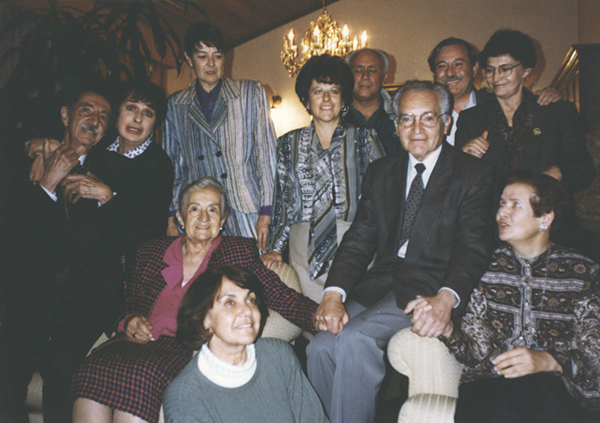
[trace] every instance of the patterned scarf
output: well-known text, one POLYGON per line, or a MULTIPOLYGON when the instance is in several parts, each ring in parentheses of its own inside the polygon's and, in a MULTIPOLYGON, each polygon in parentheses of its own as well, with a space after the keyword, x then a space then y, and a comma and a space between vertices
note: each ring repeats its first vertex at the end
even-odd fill
POLYGON ((342 206, 345 201, 345 193, 336 191, 336 187, 344 187, 343 182, 334 180, 344 177, 334 168, 336 163, 345 163, 343 144, 343 138, 346 132, 345 126, 339 125, 335 130, 329 148, 319 151, 319 142, 314 131, 314 126, 312 125, 303 130, 299 141, 297 172, 302 189, 303 202, 312 203, 308 247, 308 262, 311 279, 315 279, 328 270, 329 262, 333 257, 337 249, 336 206, 342 206))

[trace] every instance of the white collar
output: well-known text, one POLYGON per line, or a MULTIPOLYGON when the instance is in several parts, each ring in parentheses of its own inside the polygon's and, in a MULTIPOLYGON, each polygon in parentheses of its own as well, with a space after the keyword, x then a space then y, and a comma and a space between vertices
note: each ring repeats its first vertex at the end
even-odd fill
POLYGON ((476 96, 476 92, 474 88, 471 92, 469 99, 469 101, 463 110, 471 108, 476 106, 477 105, 476 96))
POLYGON ((442 144, 428 156, 422 161, 417 160, 410 152, 409 155, 409 168, 414 170, 415 165, 419 163, 425 164, 426 170, 433 170, 441 153, 443 142, 442 144))
POLYGON ((212 382, 219 386, 226 388, 237 388, 243 386, 251 380, 255 373, 257 367, 257 363, 255 353, 255 344, 250 344, 246 346, 246 362, 238 366, 227 363, 215 356, 208 347, 208 343, 205 343, 198 354, 198 367, 201 373, 205 376, 212 382))
MULTIPOLYGON (((148 147, 152 143, 152 138, 148 136, 148 139, 143 143, 131 150, 122 154, 125 157, 132 159, 142 154, 148 147)), ((117 153, 120 145, 120 137, 117 137, 115 141, 105 149, 109 150, 107 151, 112 151, 117 153)))

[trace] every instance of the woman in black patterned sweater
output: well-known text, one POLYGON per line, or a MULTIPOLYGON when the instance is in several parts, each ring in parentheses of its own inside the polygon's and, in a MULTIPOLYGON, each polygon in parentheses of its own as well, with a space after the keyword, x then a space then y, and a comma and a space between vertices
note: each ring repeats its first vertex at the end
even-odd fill
POLYGON ((466 313, 459 327, 450 324, 441 337, 457 360, 465 365, 462 380, 460 390, 456 416, 456 422, 587 422, 587 411, 600 410, 600 266, 574 251, 551 243, 550 238, 558 227, 568 196, 561 184, 547 175, 514 177, 510 179, 502 194, 496 219, 502 244, 494 253, 490 267, 473 293, 466 313))

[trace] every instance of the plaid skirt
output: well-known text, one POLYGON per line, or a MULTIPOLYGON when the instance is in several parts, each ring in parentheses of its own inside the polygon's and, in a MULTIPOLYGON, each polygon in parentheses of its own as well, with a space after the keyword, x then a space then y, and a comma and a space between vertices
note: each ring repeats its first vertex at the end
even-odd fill
POLYGON ((122 333, 93 350, 73 376, 71 387, 71 397, 73 401, 78 398, 86 398, 115 409, 129 413, 149 422, 158 422, 163 391, 192 358, 193 352, 181 346, 173 337, 161 335, 158 340, 144 344, 138 344, 127 340, 122 333))

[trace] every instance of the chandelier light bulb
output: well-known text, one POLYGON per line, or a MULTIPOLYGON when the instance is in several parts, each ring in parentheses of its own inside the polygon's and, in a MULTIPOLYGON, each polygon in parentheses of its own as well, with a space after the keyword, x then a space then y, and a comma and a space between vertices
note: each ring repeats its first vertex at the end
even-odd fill
MULTIPOLYGON (((359 48, 358 36, 354 36, 352 42, 350 40, 350 30, 346 24, 340 31, 336 21, 332 19, 324 4, 323 9, 316 22, 311 22, 310 27, 306 32, 300 42, 300 46, 301 54, 299 54, 298 49, 294 41, 295 34, 292 28, 284 37, 284 45, 281 55, 282 62, 290 77, 294 77, 310 57, 318 55, 327 54, 338 56, 344 59, 353 51, 359 48)), ((368 35, 365 30, 360 37, 360 48, 367 47, 368 35)))

